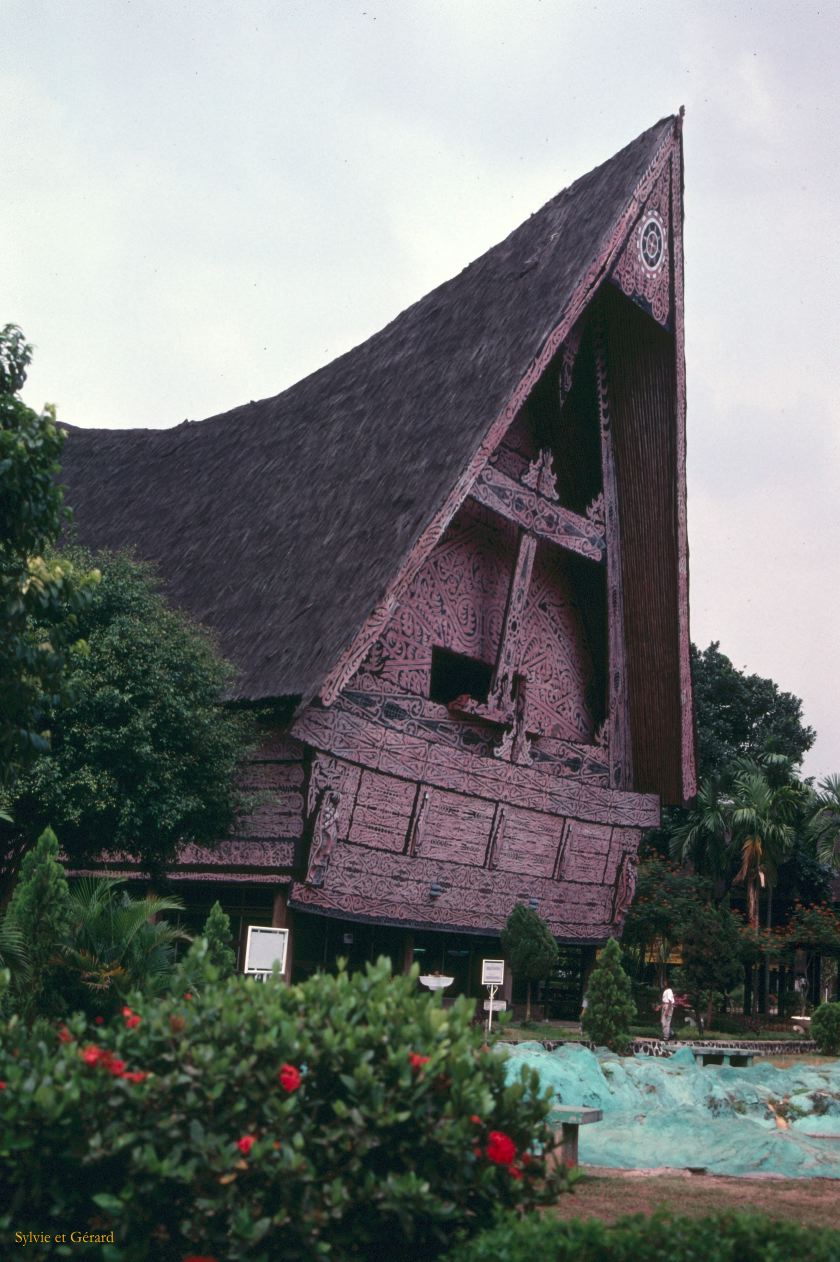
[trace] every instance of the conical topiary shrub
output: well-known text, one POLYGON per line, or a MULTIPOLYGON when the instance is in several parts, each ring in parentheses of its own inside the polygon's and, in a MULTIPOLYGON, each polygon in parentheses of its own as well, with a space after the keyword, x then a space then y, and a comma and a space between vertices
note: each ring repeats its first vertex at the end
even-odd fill
POLYGON ((622 966, 622 953, 616 939, 610 939, 600 954, 598 961, 590 976, 587 993, 588 1003, 582 1022, 585 1034, 593 1042, 617 1052, 626 1052, 630 1039, 629 1026, 636 1012, 631 992, 631 981, 622 966))

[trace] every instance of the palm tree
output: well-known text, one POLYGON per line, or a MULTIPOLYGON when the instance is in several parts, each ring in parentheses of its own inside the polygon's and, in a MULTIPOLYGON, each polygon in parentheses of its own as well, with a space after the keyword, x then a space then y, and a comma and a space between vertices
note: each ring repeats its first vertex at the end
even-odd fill
POLYGON ((707 876, 722 890, 731 870, 732 820, 732 801, 730 796, 723 792, 715 780, 708 779, 701 782, 693 808, 685 821, 675 829, 671 839, 670 852, 672 857, 682 863, 689 864, 698 875, 707 876))
POLYGON ((840 865, 840 775, 833 774, 826 777, 818 786, 819 791, 814 794, 812 811, 808 826, 808 834, 816 843, 817 856, 820 862, 837 870, 840 865))
POLYGON ((733 780, 731 820, 733 837, 740 848, 740 867, 733 881, 746 884, 748 920, 751 928, 757 929, 759 889, 766 885, 768 892, 768 910, 770 890, 775 882, 778 865, 791 849, 794 841, 793 820, 801 794, 793 783, 770 784, 766 769, 756 764, 743 763, 733 780))
POLYGON ((98 996, 100 1005, 124 999, 132 989, 139 988, 150 994, 159 994, 167 988, 175 962, 175 943, 190 936, 172 924, 156 918, 165 912, 184 910, 179 898, 150 896, 140 899, 132 898, 122 887, 123 881, 111 877, 80 880, 71 892, 69 941, 62 951, 64 962, 77 977, 84 990, 98 996))

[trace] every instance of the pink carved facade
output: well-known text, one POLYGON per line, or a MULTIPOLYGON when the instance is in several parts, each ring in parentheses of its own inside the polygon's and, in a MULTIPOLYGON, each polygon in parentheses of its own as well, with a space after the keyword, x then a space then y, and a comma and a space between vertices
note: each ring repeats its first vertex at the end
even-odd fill
MULTIPOLYGON (((255 802, 236 834, 211 853, 185 848, 173 877, 270 886, 275 923, 314 924, 314 917, 387 927, 404 935, 406 952, 417 932, 498 935, 516 902, 536 907, 561 943, 595 945, 620 930, 635 887, 635 861, 642 830, 658 825, 661 801, 685 801, 695 790, 688 648, 682 279, 682 157, 680 119, 666 120, 634 143, 644 162, 628 187, 618 155, 613 216, 573 271, 565 270, 550 220, 517 274, 538 292, 540 269, 556 267, 565 287, 562 308, 533 316, 540 340, 523 352, 518 375, 475 432, 481 434, 409 546, 314 688, 304 686, 288 722, 272 731, 242 777, 255 802)), ((586 186, 582 223, 594 217, 601 195, 586 186)))

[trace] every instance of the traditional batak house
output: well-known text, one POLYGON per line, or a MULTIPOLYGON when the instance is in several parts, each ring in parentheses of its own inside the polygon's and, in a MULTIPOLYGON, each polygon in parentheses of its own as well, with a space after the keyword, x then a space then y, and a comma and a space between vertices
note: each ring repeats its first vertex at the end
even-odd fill
POLYGON ((619 930, 633 892, 640 834, 660 821, 660 803, 683 803, 695 790, 689 649, 685 471, 681 117, 668 117, 560 194, 503 241, 361 345, 276 397, 168 430, 72 430, 65 447, 63 478, 83 544, 132 550, 156 565, 172 602, 211 630, 238 671, 232 701, 273 705, 274 727, 244 781, 261 796, 238 836, 207 852, 187 846, 172 874, 197 915, 216 897, 244 922, 291 924, 296 976, 345 954, 353 962, 385 950, 399 966, 413 955, 473 986, 479 956, 499 954, 498 934, 518 901, 536 907, 562 944, 594 947, 619 930))

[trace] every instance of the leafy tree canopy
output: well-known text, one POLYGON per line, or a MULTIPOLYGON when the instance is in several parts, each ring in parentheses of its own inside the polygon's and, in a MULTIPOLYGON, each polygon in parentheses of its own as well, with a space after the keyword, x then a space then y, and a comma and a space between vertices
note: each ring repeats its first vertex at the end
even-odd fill
POLYGON ((743 978, 740 920, 726 907, 717 907, 706 904, 694 907, 686 923, 682 935, 682 979, 698 1017, 703 1005, 707 1005, 707 1023, 711 1024, 713 1002, 716 993, 725 994, 743 978))
POLYGON ((739 670, 720 650, 719 642, 713 642, 703 651, 692 645, 691 657, 696 721, 699 778, 720 777, 735 760, 741 757, 756 758, 768 752, 784 755, 792 764, 798 765, 815 740, 815 729, 802 723, 802 701, 790 692, 783 691, 773 680, 739 670))
POLYGON ((558 947, 549 927, 536 911, 518 903, 509 916, 501 936, 501 942, 505 957, 509 960, 514 976, 527 979, 527 991, 526 1021, 530 1020, 531 982, 548 976, 556 966, 558 959, 558 947))
POLYGON ((40 415, 25 405, 17 395, 24 384, 32 352, 20 329, 9 323, 0 330, 0 500, 0 786, 10 783, 19 768, 50 747, 49 712, 54 708, 64 688, 67 657, 72 646, 82 647, 75 615, 84 604, 98 575, 78 573, 65 559, 44 555, 56 541, 68 515, 56 477, 63 437, 55 423, 54 409, 47 407, 40 415))
MULTIPOLYGON (((31 840, 48 822, 55 828, 71 861, 77 866, 101 854, 127 852, 152 874, 164 868, 182 842, 211 843, 227 834, 240 804, 234 780, 237 763, 247 750, 251 729, 244 716, 219 703, 230 673, 205 634, 167 607, 148 568, 122 555, 100 557, 102 579, 78 617, 79 631, 87 640, 88 652, 73 659, 70 702, 51 709, 52 747, 17 784, 12 809, 31 840)), ((75 551, 70 560, 77 566, 91 565, 92 557, 75 551)))

